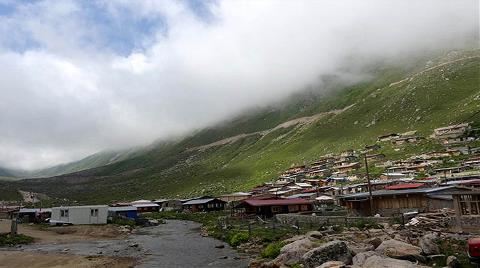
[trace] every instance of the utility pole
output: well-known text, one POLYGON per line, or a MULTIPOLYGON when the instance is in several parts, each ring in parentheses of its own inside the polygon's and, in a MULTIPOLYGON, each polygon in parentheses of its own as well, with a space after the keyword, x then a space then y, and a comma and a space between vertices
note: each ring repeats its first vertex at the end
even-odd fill
POLYGON ((368 167, 367 154, 366 152, 364 155, 365 166, 366 170, 367 181, 369 194, 370 211, 371 215, 373 215, 375 214, 373 210, 374 210, 373 204, 373 200, 371 186, 370 176, 368 167))

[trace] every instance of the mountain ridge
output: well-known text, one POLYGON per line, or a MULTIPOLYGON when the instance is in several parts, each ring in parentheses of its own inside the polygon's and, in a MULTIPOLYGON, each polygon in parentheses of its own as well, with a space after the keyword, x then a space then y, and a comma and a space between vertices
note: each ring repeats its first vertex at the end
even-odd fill
MULTIPOLYGON (((235 118, 219 126, 204 129, 178 140, 152 146, 123 160, 111 164, 60 176, 16 182, 8 182, 3 185, 11 191, 22 189, 45 193, 54 197, 97 203, 106 201, 138 198, 177 197, 222 193, 231 191, 246 190, 255 185, 274 178, 292 164, 308 163, 325 154, 363 146, 375 142, 377 136, 385 133, 418 130, 420 135, 428 136, 434 128, 468 119, 473 114, 480 109, 480 90, 479 86, 480 55, 479 51, 456 54, 454 59, 448 55, 434 62, 425 64, 421 67, 405 69, 384 68, 372 79, 336 90, 326 97, 306 94, 290 100, 286 105, 275 108, 268 107, 247 116, 235 118), (345 107, 351 107, 338 115, 328 114, 307 124, 295 124, 270 131, 264 135, 246 135, 228 143, 208 147, 203 150, 190 150, 195 147, 211 144, 242 133, 253 133, 270 129, 285 122, 345 107)), ((385 148, 392 157, 402 157, 414 152, 439 148, 436 144, 426 143, 416 148, 405 147, 399 153, 390 148, 385 148)), ((480 124, 480 118, 472 118, 474 124, 480 124)))

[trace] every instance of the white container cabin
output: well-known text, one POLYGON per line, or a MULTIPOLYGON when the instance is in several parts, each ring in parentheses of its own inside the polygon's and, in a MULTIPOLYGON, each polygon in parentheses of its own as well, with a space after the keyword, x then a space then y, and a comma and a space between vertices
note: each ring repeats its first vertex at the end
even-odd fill
POLYGON ((104 205, 93 205, 91 206, 76 206, 54 207, 52 209, 52 215, 49 223, 53 225, 60 224, 106 224, 108 215, 108 206, 104 205))

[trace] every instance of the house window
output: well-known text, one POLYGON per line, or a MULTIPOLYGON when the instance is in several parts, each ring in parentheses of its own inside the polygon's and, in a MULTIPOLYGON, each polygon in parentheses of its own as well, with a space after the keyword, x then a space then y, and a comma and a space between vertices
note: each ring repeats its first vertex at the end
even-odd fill
POLYGON ((91 209, 91 217, 98 217, 98 209, 91 209))
POLYGON ((67 209, 61 209, 60 212, 60 216, 63 217, 69 217, 69 210, 67 209))
POLYGON ((279 206, 273 206, 272 208, 272 212, 275 213, 279 213, 281 211, 281 207, 279 206))

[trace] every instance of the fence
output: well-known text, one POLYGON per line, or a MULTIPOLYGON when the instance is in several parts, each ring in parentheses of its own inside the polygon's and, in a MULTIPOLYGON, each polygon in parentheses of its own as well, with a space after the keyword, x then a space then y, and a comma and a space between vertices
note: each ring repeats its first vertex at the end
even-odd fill
POLYGON ((243 233, 248 234, 249 237, 253 236, 257 236, 263 239, 270 240, 275 240, 289 234, 302 234, 312 230, 317 230, 334 226, 338 227, 354 225, 359 222, 386 223, 392 222, 394 218, 386 217, 357 217, 335 216, 318 216, 294 214, 280 214, 275 217, 268 219, 262 219, 258 217, 254 217, 241 219, 229 217, 222 217, 217 220, 218 229, 223 231, 223 235, 227 237, 228 236, 237 233, 243 233))

